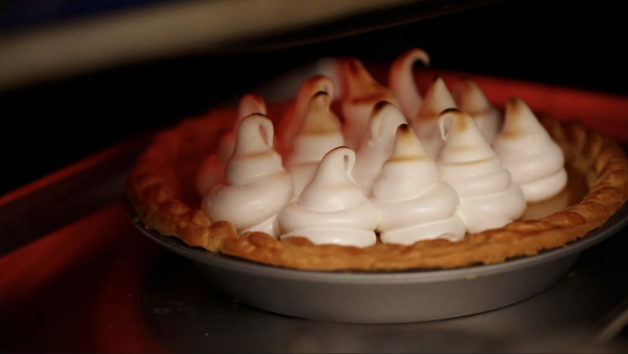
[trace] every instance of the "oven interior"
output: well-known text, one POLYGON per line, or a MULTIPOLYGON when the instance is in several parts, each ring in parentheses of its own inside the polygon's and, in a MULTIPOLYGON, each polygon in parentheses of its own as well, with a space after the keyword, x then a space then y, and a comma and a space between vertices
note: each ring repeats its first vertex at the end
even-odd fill
MULTIPOLYGON (((419 46, 429 52, 433 68, 509 78, 605 93, 628 98, 628 55, 622 46, 626 32, 619 5, 563 1, 461 1, 424 0, 420 1, 393 1, 374 9, 343 13, 293 27, 276 26, 268 33, 249 32, 227 41, 206 42, 149 55, 139 54, 115 61, 72 68, 65 66, 36 75, 8 75, 0 81, 0 105, 4 124, 0 141, 4 170, 0 192, 6 203, 0 206, 0 235, 20 235, 0 240, 0 254, 8 264, 14 252, 121 196, 126 173, 152 133, 188 117, 202 115, 218 105, 235 104, 240 96, 306 66, 323 57, 358 57, 366 63, 387 64, 406 49, 419 46), (46 177, 51 189, 30 183, 84 159, 103 162, 96 168, 88 163, 61 179, 46 177), (105 181, 97 178, 104 173, 114 176, 105 181), (41 210, 59 209, 52 217, 41 210), (29 198, 14 197, 25 190, 29 198), (106 150, 123 144, 124 150, 106 150), (38 223, 24 217, 39 216, 38 223)), ((255 311, 215 291, 213 286, 199 283, 199 270, 174 255, 161 254, 141 282, 143 318, 154 338, 162 338, 166 347, 177 350, 300 351, 572 351, 625 351, 628 338, 625 327, 628 290, 625 280, 625 237, 614 237, 587 252, 565 278, 550 291, 515 306, 485 314, 441 322, 366 326, 298 320, 255 311), (602 341, 583 344, 573 339, 588 338, 594 332, 602 341), (252 335, 246 343, 235 335, 244 330, 252 335), (552 334, 539 339, 540 330, 552 334), (199 337, 189 336, 199 330, 199 337)), ((23 2, 9 1, 0 4, 0 53, 0 74, 20 64, 8 49, 32 33, 43 35, 68 23, 88 26, 95 21, 161 6, 196 6, 204 1, 136 0, 85 3, 57 0, 47 7, 37 0, 23 2)), ((38 317, 12 314, 0 322, 8 348, 0 345, 0 350, 89 350, 152 349, 156 347, 113 346, 124 339, 99 346, 43 345, 62 341, 47 337, 45 327, 37 337, 22 334, 38 317), (30 342, 47 338, 49 342, 30 342)), ((126 250, 110 272, 123 275, 126 263, 135 256, 126 250)), ((104 292, 101 310, 121 299, 104 292)), ((238 11, 251 11, 250 1, 233 1, 238 11)), ((284 19, 299 13, 299 8, 274 15, 284 19)), ((113 281, 103 275, 105 290, 114 288, 113 281)), ((57 311, 42 325, 52 328, 57 311)), ((44 312, 43 297, 32 308, 44 312)), ((96 217, 85 222, 103 226, 96 217)), ((101 333, 115 330, 97 325, 101 333)), ((205 1, 222 6, 225 0, 205 1)), ((234 16, 233 27, 238 27, 239 16, 234 16)), ((333 1, 320 1, 327 6, 335 6, 333 1)), ((59 289, 55 296, 65 297, 59 289)))

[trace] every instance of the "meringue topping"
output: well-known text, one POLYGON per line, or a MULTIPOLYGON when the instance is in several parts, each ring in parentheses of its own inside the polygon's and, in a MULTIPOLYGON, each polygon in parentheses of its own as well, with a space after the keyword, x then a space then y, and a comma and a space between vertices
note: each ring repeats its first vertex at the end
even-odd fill
POLYGON ((426 94, 418 112, 411 122, 412 127, 423 145, 426 151, 431 158, 436 158, 439 154, 443 144, 443 141, 438 131, 438 118, 441 112, 450 108, 457 108, 454 100, 441 77, 436 77, 432 85, 426 94))
POLYGON ((388 83, 391 90, 399 100, 404 115, 409 121, 417 115, 423 99, 417 89, 414 77, 413 65, 420 60, 425 66, 429 66, 430 60, 428 55, 423 49, 413 48, 403 54, 396 59, 391 66, 389 73, 388 83))
POLYGON ((379 229, 382 242, 408 245, 417 241, 438 238, 444 238, 454 241, 460 241, 465 236, 465 226, 462 220, 457 214, 459 200, 455 190, 447 184, 440 181, 436 164, 425 152, 418 138, 406 123, 397 128, 392 154, 382 167, 382 171, 373 188, 373 201, 379 212, 380 218, 379 229))
POLYGON ((547 199, 559 193, 565 186, 567 182, 567 176, 564 166, 564 156, 562 150, 553 140, 526 104, 520 99, 514 98, 507 101, 504 126, 494 142, 494 148, 502 160, 502 165, 511 173, 513 180, 520 184, 527 201, 534 202, 547 199))
POLYGON ((294 140, 293 152, 288 161, 288 168, 293 176, 295 197, 299 195, 305 186, 313 177, 319 162, 327 152, 336 147, 344 146, 344 141, 341 131, 341 127, 339 119, 330 109, 332 99, 328 93, 324 92, 320 92, 311 98, 301 131, 294 140))
POLYGON ((267 115, 267 108, 264 99, 259 95, 252 93, 250 93, 243 96, 239 102, 238 109, 237 120, 233 130, 224 135, 221 139, 218 149, 219 160, 225 164, 232 154, 235 146, 237 126, 245 117, 255 113, 263 115, 267 115))
POLYGON ((330 97, 334 97, 334 83, 329 77, 319 75, 310 77, 304 81, 299 90, 292 108, 286 112, 281 122, 279 132, 280 135, 279 140, 283 143, 283 148, 287 155, 291 154, 295 138, 301 129, 308 110, 309 103, 312 97, 319 92, 326 92, 330 97))
POLYGON ((376 209, 354 181, 351 174, 355 161, 355 153, 349 147, 338 147, 328 152, 321 161, 312 180, 305 188, 296 202, 290 203, 281 211, 277 219, 280 232, 280 238, 299 236, 305 237, 316 244, 335 244, 365 247, 376 243, 375 229, 378 223, 378 215, 376 209))
POLYGON ((227 161, 233 152, 235 144, 236 129, 240 121, 246 117, 254 113, 265 115, 267 110, 265 102, 263 98, 257 94, 249 93, 241 98, 238 107, 237 119, 233 130, 223 135, 218 145, 217 152, 210 155, 202 162, 197 174, 196 184, 198 193, 202 195, 214 184, 220 180, 224 174, 224 167, 227 161))
POLYGON ((498 133, 501 119, 499 111, 490 104, 483 93, 474 81, 470 80, 463 80, 455 84, 453 92, 456 102, 459 108, 471 116, 480 130, 485 140, 490 144, 492 143, 498 133))
POLYGON ((375 180, 380 171, 381 167, 388 158, 392 150, 396 131, 398 126, 407 122, 400 110, 394 105, 386 101, 379 101, 374 108, 369 123, 369 128, 360 145, 356 158, 356 165, 353 172, 354 179, 362 188, 365 195, 369 195, 375 180))
POLYGON ((526 204, 521 188, 517 183, 511 180, 510 173, 501 166, 501 161, 497 155, 485 141, 473 119, 467 114, 456 109, 451 109, 442 113, 439 119, 439 125, 445 144, 437 162, 442 180, 452 186, 458 194, 460 201, 460 213, 468 232, 474 233, 493 228, 498 228, 518 218, 523 214, 526 204))
POLYGON ((292 180, 290 175, 283 169, 281 157, 273 148, 274 129, 271 121, 263 115, 257 114, 252 114, 241 121, 238 127, 234 152, 227 163, 225 171, 225 182, 216 184, 208 191, 203 200, 202 205, 203 210, 212 222, 223 221, 231 221, 238 232, 253 231, 261 231, 275 236, 275 219, 277 214, 292 196, 292 180))
POLYGON ((362 138, 367 127, 371 112, 375 104, 383 99, 397 105, 398 103, 392 92, 377 82, 364 67, 358 59, 353 58, 344 61, 341 63, 343 82, 343 90, 344 95, 341 102, 341 110, 344 121, 343 132, 346 144, 352 148, 356 148, 362 138))

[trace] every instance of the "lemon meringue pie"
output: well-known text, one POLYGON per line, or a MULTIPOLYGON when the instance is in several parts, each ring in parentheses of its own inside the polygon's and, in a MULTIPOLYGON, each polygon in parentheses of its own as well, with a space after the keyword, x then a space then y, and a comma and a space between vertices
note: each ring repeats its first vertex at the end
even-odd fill
POLYGON ((189 119, 174 128, 160 132, 139 159, 128 180, 126 193, 138 218, 147 228, 178 238, 189 245, 270 265, 311 270, 393 270, 447 268, 494 263, 559 247, 586 235, 591 230, 601 225, 628 200, 628 164, 622 150, 611 139, 576 122, 561 122, 545 117, 538 118, 521 99, 508 100, 504 118, 473 81, 459 81, 451 94, 443 79, 436 78, 423 97, 416 88, 411 68, 417 60, 429 65, 429 58, 423 50, 411 49, 394 62, 389 73, 389 88, 378 83, 357 58, 341 61, 341 83, 321 75, 305 80, 293 103, 267 105, 260 96, 251 94, 241 98, 239 110, 220 110, 204 118, 189 119), (235 128, 224 135, 215 122, 237 116, 235 128), (220 142, 210 154, 204 153, 208 141, 220 142), (337 112, 332 104, 335 92, 341 92, 337 112))

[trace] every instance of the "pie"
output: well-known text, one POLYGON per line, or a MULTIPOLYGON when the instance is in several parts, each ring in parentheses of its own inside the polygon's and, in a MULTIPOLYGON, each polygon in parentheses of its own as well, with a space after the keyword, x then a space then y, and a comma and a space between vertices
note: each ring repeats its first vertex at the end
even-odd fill
MULTIPOLYGON (((362 246, 335 244, 299 236, 298 231, 280 239, 260 231, 244 231, 239 223, 248 225, 248 215, 233 214, 234 220, 212 222, 201 205, 206 205, 198 191, 198 169, 217 148, 220 138, 228 134, 237 115, 235 109, 222 108, 202 117, 186 119, 175 127, 157 133, 152 142, 139 158, 128 179, 126 193, 138 220, 146 227, 167 236, 174 236, 189 246, 269 265, 307 270, 337 271, 341 270, 390 271, 425 269, 447 269, 479 264, 492 264, 564 246, 580 238, 601 225, 620 209, 628 198, 628 163, 622 149, 608 136, 590 129, 578 121, 561 121, 545 116, 538 120, 560 149, 565 169, 552 171, 542 185, 565 183, 558 193, 529 200, 521 217, 502 226, 493 227, 459 237, 444 237, 403 242, 403 235, 381 232, 362 246), (382 242, 382 238, 396 240, 392 243, 382 242)), ((346 115, 351 115, 351 125, 368 126, 368 117, 364 119, 365 104, 374 105, 373 98, 380 94, 396 96, 372 83, 367 83, 370 92, 357 92, 344 83, 345 95, 352 98, 338 111, 346 122, 346 115)), ((322 126, 292 127, 277 119, 305 109, 289 102, 270 105, 265 113, 279 129, 278 136, 285 130, 328 131, 340 122, 328 117, 322 126)), ((309 156, 296 154, 290 163, 298 168, 308 181, 317 170, 309 156)), ((440 109, 436 103, 429 107, 415 101, 404 110, 425 117, 440 109)), ((405 144, 397 149, 397 157, 404 157, 403 146, 414 146, 413 138, 408 136, 410 123, 403 128, 393 126, 405 144)), ((536 184, 529 182, 530 175, 511 173, 514 178, 523 178, 524 194, 537 197, 536 184)), ((381 197, 386 200, 388 191, 385 183, 375 181, 366 173, 370 192, 374 186, 381 197)), ((346 159, 354 150, 338 147, 329 159, 346 159)), ((311 96, 319 92, 320 85, 328 85, 327 79, 311 80, 311 96)), ((291 195, 277 182, 277 198, 290 202, 291 195)), ((423 131, 439 130, 430 119, 419 122, 423 131)), ((358 61, 347 61, 348 71, 354 73, 364 69, 358 61)), ((325 106, 333 93, 317 97, 319 108, 325 106)), ((359 155, 359 137, 352 131, 351 143, 359 155)), ((302 143, 295 139, 284 150, 297 151, 302 143)), ((390 105, 402 105, 413 98, 403 97, 397 101, 389 99, 390 105)), ((424 151, 442 151, 448 149, 436 143, 424 151)), ((415 52, 405 60, 425 59, 423 54, 415 52)), ((512 154, 511 145, 503 143, 500 151, 512 154)), ((445 193, 450 193, 453 189, 431 181, 445 193)), ((459 231, 460 221, 455 220, 448 228, 459 231)), ((469 90, 469 83, 462 82, 459 90, 469 90)), ((494 120, 489 117, 485 126, 495 126, 494 120)), ((549 154, 541 151, 534 162, 549 154)), ((446 181, 461 194, 455 182, 446 181)), ((286 181, 280 172, 276 181, 286 181)), ((469 110, 479 108, 466 102, 469 110)), ((388 142, 390 151, 394 150, 394 142, 388 142)), ((409 65, 396 65, 406 71, 409 65)), ((402 83, 392 85, 397 91, 402 83)), ((324 237, 326 233, 316 233, 317 237, 324 237)), ((307 188, 302 181, 299 189, 307 188)), ((508 134, 506 126, 501 134, 508 134)), ((371 213, 371 209, 366 208, 364 213, 371 213)), ((459 233, 451 230, 449 236, 459 233)), ((439 115, 459 113, 446 112, 439 115)))

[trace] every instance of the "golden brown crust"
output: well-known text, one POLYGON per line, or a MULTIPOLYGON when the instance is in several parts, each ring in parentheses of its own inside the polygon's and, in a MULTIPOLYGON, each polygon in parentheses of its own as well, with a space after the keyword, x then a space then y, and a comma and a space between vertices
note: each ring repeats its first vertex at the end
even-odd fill
POLYGON ((279 241, 264 233, 255 232, 238 235, 233 226, 227 222, 211 223, 197 207, 189 207, 200 203, 192 187, 195 172, 201 160, 230 125, 232 112, 225 110, 215 112, 204 118, 186 120, 174 129, 159 133, 139 159, 127 182, 127 195, 138 217, 146 227, 167 236, 176 236, 188 245, 275 266, 314 270, 394 270, 450 268, 479 264, 491 264, 517 257, 533 255, 545 250, 560 247, 585 235, 590 231, 600 226, 621 207, 628 198, 628 164, 624 153, 611 138, 586 128, 579 122, 561 122, 545 117, 540 120, 565 153, 566 163, 584 175, 589 191, 580 202, 554 214, 535 220, 515 221, 502 228, 469 235, 459 242, 440 240, 421 241, 409 246, 385 244, 380 243, 366 248, 332 245, 315 245, 305 238, 296 237, 279 241))

